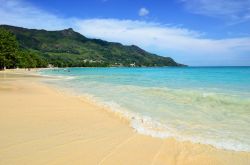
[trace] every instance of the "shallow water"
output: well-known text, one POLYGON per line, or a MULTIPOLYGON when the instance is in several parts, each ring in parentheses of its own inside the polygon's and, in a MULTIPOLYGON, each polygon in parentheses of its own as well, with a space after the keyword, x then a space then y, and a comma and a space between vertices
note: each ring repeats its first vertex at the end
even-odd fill
POLYGON ((78 68, 56 69, 42 70, 40 74, 58 77, 58 79, 54 79, 47 82, 70 90, 78 94, 88 96, 103 106, 107 106, 114 111, 121 113, 131 120, 131 126, 141 133, 157 137, 173 137, 179 140, 186 140, 206 144, 210 144, 218 148, 240 151, 250 151, 250 67, 189 67, 177 68, 165 67, 163 68, 78 68))

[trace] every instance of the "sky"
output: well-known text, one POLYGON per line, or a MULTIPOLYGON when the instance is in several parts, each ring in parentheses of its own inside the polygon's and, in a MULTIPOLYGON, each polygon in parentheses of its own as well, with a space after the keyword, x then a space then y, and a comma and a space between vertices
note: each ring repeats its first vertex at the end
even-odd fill
POLYGON ((97 38, 113 42, 119 42, 126 45, 137 45, 147 51, 163 56, 171 57, 178 62, 193 66, 250 66, 250 0, 71 0, 69 1, 63 0, 0 0, 0 24, 5 24, 29 28, 52 30, 60 30, 68 28, 72 28, 83 35, 90 38, 97 38))

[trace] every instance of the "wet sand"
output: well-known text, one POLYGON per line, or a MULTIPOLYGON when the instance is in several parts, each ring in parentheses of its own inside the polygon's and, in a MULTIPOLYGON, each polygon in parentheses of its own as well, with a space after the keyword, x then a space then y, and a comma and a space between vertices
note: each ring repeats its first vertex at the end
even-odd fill
POLYGON ((110 113, 95 105, 87 100, 63 93, 44 84, 40 81, 43 77, 27 75, 25 71, 8 71, 4 72, 0 72, 0 165, 13 165, 62 164, 67 164, 110 165, 148 165, 146 164, 163 165, 250 165, 250 153, 244 152, 236 152, 217 149, 209 145, 195 144, 188 142, 179 142, 172 138, 166 139, 155 138, 148 136, 138 134, 130 127, 127 121, 118 117, 114 114, 110 113))

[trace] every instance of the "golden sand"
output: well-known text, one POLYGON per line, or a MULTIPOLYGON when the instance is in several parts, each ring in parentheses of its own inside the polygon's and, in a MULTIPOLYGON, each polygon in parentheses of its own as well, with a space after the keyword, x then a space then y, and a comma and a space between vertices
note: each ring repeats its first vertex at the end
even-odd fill
POLYGON ((29 76, 22 72, 9 71, 5 72, 0 72, 0 165, 33 165, 44 164, 48 165, 52 164, 65 165, 129 165, 145 165, 149 164, 154 165, 250 165, 250 153, 242 152, 235 152, 216 149, 211 146, 198 144, 194 144, 189 142, 179 142, 173 139, 166 139, 154 138, 138 134, 130 127, 127 122, 104 110, 86 100, 77 98, 60 92, 41 83, 39 77, 35 76, 29 76))

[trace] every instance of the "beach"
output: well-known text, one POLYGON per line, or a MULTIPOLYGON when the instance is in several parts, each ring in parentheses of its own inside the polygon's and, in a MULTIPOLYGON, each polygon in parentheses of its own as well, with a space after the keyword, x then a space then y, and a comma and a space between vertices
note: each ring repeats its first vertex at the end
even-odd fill
POLYGON ((68 94, 41 82, 45 77, 36 76, 27 74, 28 71, 5 71, 0 73, 0 165, 48 164, 88 164, 99 165, 103 164, 145 165, 149 164, 160 165, 233 165, 249 165, 250 161, 250 153, 218 149, 210 145, 193 143, 188 141, 178 141, 173 138, 158 138, 144 135, 137 133, 134 129, 129 126, 129 122, 125 119, 120 117, 114 113, 108 111, 88 100, 83 98, 68 94))

